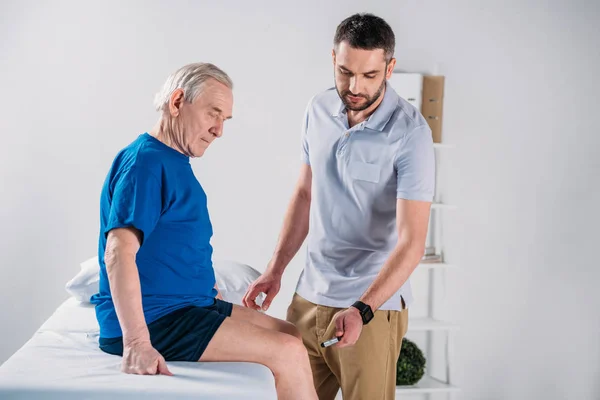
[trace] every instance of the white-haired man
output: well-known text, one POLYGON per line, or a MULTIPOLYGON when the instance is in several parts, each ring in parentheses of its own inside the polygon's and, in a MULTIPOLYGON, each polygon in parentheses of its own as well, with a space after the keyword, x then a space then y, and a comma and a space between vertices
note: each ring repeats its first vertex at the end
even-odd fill
POLYGON ((122 371, 135 374, 171 374, 165 361, 233 361, 261 363, 274 373, 279 399, 316 399, 308 357, 299 333, 293 324, 220 300, 211 259, 212 249, 210 242, 212 231, 205 192, 193 174, 189 158, 202 156, 213 140, 222 136, 224 121, 231 118, 233 101, 232 80, 221 70, 208 62, 185 65, 169 77, 156 98, 155 105, 161 116, 155 127, 148 133, 142 134, 117 154, 107 176, 101 193, 99 255, 101 269, 99 293, 92 297, 100 327, 100 348, 105 352, 122 356, 122 371))

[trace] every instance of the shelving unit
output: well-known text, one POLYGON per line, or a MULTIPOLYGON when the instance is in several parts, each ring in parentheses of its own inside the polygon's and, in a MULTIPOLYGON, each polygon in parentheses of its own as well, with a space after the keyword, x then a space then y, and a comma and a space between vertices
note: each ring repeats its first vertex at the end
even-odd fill
MULTIPOLYGON (((453 394, 460 391, 460 388, 453 384, 451 378, 452 374, 451 363, 453 343, 453 334, 459 328, 457 324, 449 321, 441 321, 433 318, 434 313, 433 298, 433 283, 438 274, 445 274, 439 271, 456 271, 459 266, 442 261, 434 263, 420 263, 414 274, 429 274, 429 304, 428 315, 424 317, 409 317, 408 333, 415 332, 426 332, 427 354, 431 354, 433 349, 432 342, 434 332, 445 336, 445 379, 440 379, 427 374, 431 369, 428 363, 426 367, 426 374, 417 384, 409 386, 397 386, 396 394, 399 399, 408 394, 421 394, 425 395, 446 394, 446 399, 451 399, 453 394)), ((441 233, 442 213, 455 210, 456 206, 436 201, 440 196, 436 188, 436 200, 432 205, 428 238, 429 245, 434 245, 436 254, 441 254, 443 259, 443 246, 441 233)), ((438 152, 453 148, 456 146, 444 144, 434 143, 437 160, 438 152)))
POLYGON ((398 396, 409 394, 422 394, 445 393, 451 393, 458 392, 460 389, 457 387, 432 377, 428 376, 424 376, 416 385, 397 387, 396 394, 398 396))
POLYGON ((437 262, 435 263, 420 263, 418 267, 416 268, 423 269, 452 269, 457 268, 457 266, 453 264, 449 264, 444 262, 437 262))
POLYGON ((444 331, 455 330, 459 327, 455 324, 450 322, 440 321, 430 317, 417 317, 413 318, 410 318, 409 327, 409 331, 444 331))
POLYGON ((446 204, 440 203, 432 203, 431 208, 435 210, 437 209, 452 210, 456 209, 457 207, 453 205, 446 204))
POLYGON ((435 143, 433 145, 434 149, 440 149, 451 148, 455 148, 455 145, 451 144, 435 143))

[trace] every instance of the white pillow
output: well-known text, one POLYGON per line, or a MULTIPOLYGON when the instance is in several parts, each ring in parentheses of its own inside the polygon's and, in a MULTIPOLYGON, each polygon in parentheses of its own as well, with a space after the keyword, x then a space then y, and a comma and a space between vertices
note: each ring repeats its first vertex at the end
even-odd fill
POLYGON ((99 265, 97 256, 80 263, 81 270, 70 281, 66 283, 65 288, 67 292, 81 302, 88 303, 90 302, 90 297, 99 292, 99 265))
MULTIPOLYGON (((224 300, 237 305, 242 305, 242 301, 247 289, 252 282, 260 276, 260 273, 248 265, 228 260, 215 260, 213 264, 216 279, 219 290, 224 300)), ((65 288, 67 292, 79 301, 86 303, 90 303, 90 297, 99 292, 99 265, 97 256, 80 263, 81 270, 66 284, 65 288)), ((261 293, 256 300, 257 304, 261 305, 265 295, 261 293)))
MULTIPOLYGON (((213 263, 218 288, 224 300, 237 305, 242 305, 242 301, 250 284, 262 274, 248 265, 228 260, 215 260, 213 263)), ((266 294, 261 293, 256 299, 256 303, 261 306, 266 294)))

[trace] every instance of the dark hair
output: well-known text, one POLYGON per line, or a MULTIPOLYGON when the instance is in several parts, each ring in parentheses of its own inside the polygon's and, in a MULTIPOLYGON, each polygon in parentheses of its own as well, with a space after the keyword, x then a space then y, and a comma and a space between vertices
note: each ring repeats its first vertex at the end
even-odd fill
POLYGON ((369 13, 357 13, 345 19, 338 26, 334 38, 334 46, 337 47, 343 41, 347 41, 351 47, 367 50, 383 49, 386 62, 389 62, 393 57, 395 46, 395 36, 390 26, 381 18, 369 13))

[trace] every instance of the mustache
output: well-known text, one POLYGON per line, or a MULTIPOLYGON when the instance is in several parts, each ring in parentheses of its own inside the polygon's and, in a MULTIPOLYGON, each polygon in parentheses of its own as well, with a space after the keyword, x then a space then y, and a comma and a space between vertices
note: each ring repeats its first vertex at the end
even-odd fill
POLYGON ((368 96, 363 94, 355 94, 347 90, 348 91, 345 91, 341 94, 345 97, 346 96, 361 97, 367 99, 368 99, 368 96))

